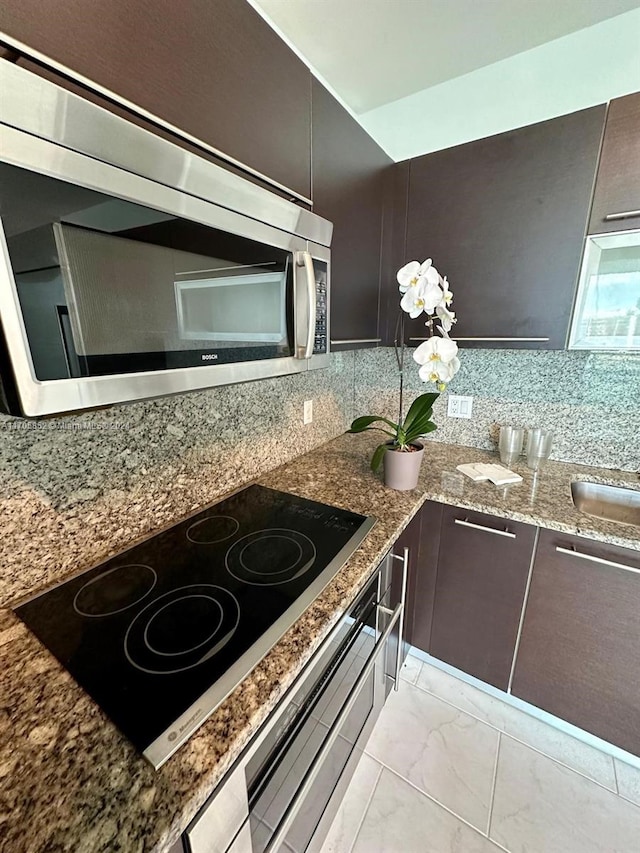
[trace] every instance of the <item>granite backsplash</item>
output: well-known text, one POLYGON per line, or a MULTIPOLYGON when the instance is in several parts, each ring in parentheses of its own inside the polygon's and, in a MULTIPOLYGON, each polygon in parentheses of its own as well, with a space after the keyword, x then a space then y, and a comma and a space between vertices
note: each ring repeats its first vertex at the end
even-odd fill
MULTIPOLYGON (((554 431, 553 459, 631 471, 640 470, 640 355, 623 353, 467 349, 460 352, 461 369, 434 407, 434 418, 439 428, 429 436, 433 440, 487 449, 496 449, 498 424, 548 428, 554 431), (472 418, 468 419, 447 418, 448 392, 453 394, 473 396, 472 418)), ((393 348, 356 352, 356 409, 358 414, 378 413, 398 420, 398 370, 393 348)), ((405 398, 408 403, 427 387, 418 378, 418 366, 411 357, 412 350, 405 354, 405 398)))
POLYGON ((0 607, 105 558, 150 531, 198 509, 225 493, 344 432, 353 417, 354 371, 355 353, 333 354, 329 369, 236 385, 41 421, 30 421, 0 416, 0 510, 2 521, 0 541, 0 607), (313 424, 303 425, 303 402, 312 398, 314 411, 313 424))
MULTIPOLYGON (((0 509, 3 524, 0 540, 0 606, 7 605, 127 546, 132 540, 193 511, 225 493, 342 433, 356 414, 377 413, 397 417, 398 373, 392 348, 334 354, 328 369, 35 422, 0 416, 0 509), (303 401, 313 399, 315 416, 311 425, 302 424, 303 401)), ((431 439, 492 450, 496 423, 505 422, 548 427, 555 431, 554 459, 632 470, 640 469, 640 356, 527 351, 468 350, 461 353, 462 368, 450 386, 451 392, 475 397, 471 420, 446 418, 446 393, 436 403, 435 418, 439 426, 431 439)), ((406 359, 406 402, 425 389, 411 358, 406 359)))

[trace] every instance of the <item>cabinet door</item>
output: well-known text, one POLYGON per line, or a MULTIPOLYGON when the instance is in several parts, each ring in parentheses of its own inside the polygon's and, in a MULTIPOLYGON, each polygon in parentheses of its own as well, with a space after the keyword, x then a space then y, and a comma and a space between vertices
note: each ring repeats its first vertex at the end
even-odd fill
POLYGON ((426 652, 430 652, 430 640, 434 606, 440 536, 444 505, 429 501, 424 504, 421 510, 419 540, 415 558, 410 567, 408 593, 407 618, 407 639, 410 644, 426 652))
POLYGON ((430 649, 432 655, 504 691, 508 686, 536 531, 536 527, 447 506, 443 512, 430 649))
MULTIPOLYGON (((403 622, 403 647, 401 651, 402 663, 407 657, 409 646, 412 642, 412 606, 414 598, 413 589, 415 584, 421 539, 422 509, 420 509, 397 539, 392 549, 392 554, 403 558, 404 548, 408 548, 407 586, 405 592, 405 608, 403 622)), ((393 559, 391 567, 392 577, 388 599, 388 606, 393 609, 401 599, 402 593, 402 566, 399 559, 393 559)), ((397 638, 393 637, 389 647, 389 654, 394 660, 397 653, 397 638)))
POLYGON ((595 191, 589 229, 589 234, 640 228, 640 92, 610 102, 595 191))
POLYGON ((119 0, 99 4, 70 0, 52 6, 39 0, 8 0, 0 6, 0 30, 112 92, 308 198, 310 194, 310 71, 245 0, 190 0, 189 4, 160 0, 129 3, 119 0))
POLYGON ((408 198, 410 168, 411 160, 393 165, 385 177, 385 189, 381 265, 382 269, 381 280, 380 309, 381 313, 380 331, 384 346, 390 346, 400 339, 400 330, 399 319, 401 315, 406 316, 400 308, 401 295, 396 277, 397 271, 407 262, 406 249, 407 204, 408 198))
MULTIPOLYGON (((565 346, 581 255, 604 118, 605 107, 601 106, 420 157, 411 161, 405 260, 432 258, 440 273, 447 275, 454 294, 454 308, 459 319, 451 335, 465 346, 560 349, 565 346)), ((425 338, 424 317, 407 323, 408 337, 425 338)))
POLYGON ((541 531, 532 577, 512 688, 513 694, 630 752, 640 756, 640 553, 550 531, 541 531))
POLYGON ((384 182, 385 173, 391 166, 392 161, 363 129, 315 78, 312 84, 312 126, 313 200, 315 212, 333 222, 330 336, 334 348, 344 341, 364 341, 374 346, 378 335, 378 313, 384 182))

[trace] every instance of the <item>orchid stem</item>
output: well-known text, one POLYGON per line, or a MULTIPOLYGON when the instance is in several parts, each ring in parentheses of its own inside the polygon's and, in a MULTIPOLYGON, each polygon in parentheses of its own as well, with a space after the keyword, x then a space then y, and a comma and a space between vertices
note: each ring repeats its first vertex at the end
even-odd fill
POLYGON ((398 424, 402 424, 403 420, 403 391, 404 369, 404 352, 405 348, 404 333, 404 313, 400 311, 396 325, 396 331, 394 343, 395 352, 400 376, 399 403, 399 409, 398 424), (398 343, 398 337, 400 340, 400 346, 398 343))

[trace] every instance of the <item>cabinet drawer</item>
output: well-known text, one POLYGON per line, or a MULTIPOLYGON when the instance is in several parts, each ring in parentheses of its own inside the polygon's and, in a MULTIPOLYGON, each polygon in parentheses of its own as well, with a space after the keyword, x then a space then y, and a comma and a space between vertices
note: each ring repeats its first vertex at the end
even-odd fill
POLYGON ((640 553, 550 531, 543 530, 540 534, 512 687, 514 695, 635 754, 640 755, 640 553))
POLYGON ((484 681, 504 690, 508 687, 519 623, 537 528, 529 525, 448 506, 443 512, 430 649, 432 655, 484 681))

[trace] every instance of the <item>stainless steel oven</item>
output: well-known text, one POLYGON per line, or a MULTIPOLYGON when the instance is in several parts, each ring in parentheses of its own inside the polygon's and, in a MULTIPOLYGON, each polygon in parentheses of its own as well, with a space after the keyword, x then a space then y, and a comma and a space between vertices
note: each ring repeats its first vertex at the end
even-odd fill
POLYGON ((328 365, 331 224, 307 210, 166 141, 9 62, 0 62, 0 359, 0 408, 13 415, 40 416, 308 370, 328 365))
POLYGON ((320 849, 391 686, 398 683, 402 645, 402 628, 406 587, 408 551, 401 557, 389 553, 354 605, 328 637, 262 729, 185 834, 180 844, 191 853, 311 853, 320 849), (395 560, 402 564, 402 583, 391 585, 395 560), (392 607, 394 589, 400 589, 400 600, 392 607))

